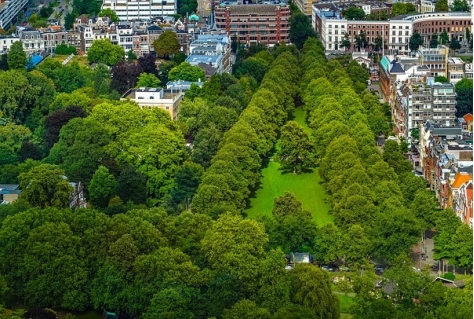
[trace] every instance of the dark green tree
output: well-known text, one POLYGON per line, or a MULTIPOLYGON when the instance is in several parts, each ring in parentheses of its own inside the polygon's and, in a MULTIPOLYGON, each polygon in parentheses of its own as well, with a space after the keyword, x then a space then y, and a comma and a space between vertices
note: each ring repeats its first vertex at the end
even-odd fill
POLYGON ((170 30, 166 30, 161 34, 159 38, 155 40, 153 44, 155 52, 158 56, 163 57, 167 59, 171 56, 179 52, 180 46, 178 38, 175 32, 170 30))
POLYGON ((412 52, 416 51, 422 44, 423 46, 423 39, 420 34, 416 31, 412 34, 412 35, 409 40, 409 47, 412 52))
POLYGON ((448 12, 449 10, 448 1, 446 0, 440 0, 436 2, 435 8, 435 12, 448 12))
POLYGON ((290 27, 289 36, 291 43, 295 45, 299 49, 301 49, 307 38, 311 37, 316 39, 317 35, 312 26, 309 18, 304 14, 299 11, 293 13, 289 21, 290 23, 290 27))
POLYGON ((439 37, 437 33, 434 33, 431 38, 430 43, 430 48, 435 48, 437 47, 439 43, 438 38, 439 37))
POLYGON ((456 116, 461 117, 468 113, 472 113, 473 97, 473 80, 464 78, 459 81, 455 84, 456 92, 456 116))
POLYGON ((466 0, 454 0, 452 6, 452 10, 450 11, 461 11, 468 12, 469 10, 469 6, 466 0))
POLYGON ((454 36, 453 38, 449 44, 449 49, 450 47, 451 51, 452 49, 455 56, 456 50, 462 49, 461 48, 461 44, 454 36))
POLYGON ((341 47, 345 48, 345 50, 349 50, 351 47, 351 41, 350 41, 348 33, 344 33, 344 38, 341 43, 341 47))
POLYGON ((66 30, 71 30, 73 27, 76 17, 76 16, 73 12, 69 12, 65 15, 64 22, 65 20, 65 24, 64 26, 66 30))

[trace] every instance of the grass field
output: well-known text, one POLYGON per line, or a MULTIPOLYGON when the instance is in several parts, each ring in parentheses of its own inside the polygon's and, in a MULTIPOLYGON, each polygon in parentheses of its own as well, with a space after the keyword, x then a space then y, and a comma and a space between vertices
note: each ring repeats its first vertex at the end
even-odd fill
POLYGON ((353 302, 353 298, 354 297, 345 295, 339 294, 336 296, 339 298, 340 306, 340 310, 341 314, 348 314, 351 312, 350 308, 353 302))
MULTIPOLYGON (((318 170, 316 169, 311 173, 305 173, 297 175, 290 173, 281 174, 279 162, 270 161, 267 166, 262 171, 262 178, 260 188, 256 191, 255 198, 251 198, 250 206, 245 212, 250 218, 254 218, 259 215, 271 215, 274 198, 281 196, 287 191, 293 193, 302 204, 303 208, 311 213, 318 227, 333 222, 333 217, 328 213, 330 209, 330 205, 325 202, 326 197, 319 178, 318 170)), ((297 109, 294 114, 294 120, 301 124, 305 129, 309 131, 304 121, 304 113, 301 109, 297 109)))

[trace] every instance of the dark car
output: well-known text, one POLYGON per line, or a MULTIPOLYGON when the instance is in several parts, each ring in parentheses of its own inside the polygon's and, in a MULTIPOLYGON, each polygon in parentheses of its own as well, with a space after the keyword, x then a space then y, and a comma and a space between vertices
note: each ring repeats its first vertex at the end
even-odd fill
POLYGON ((382 266, 376 266, 375 268, 375 272, 378 273, 384 273, 384 267, 382 266))

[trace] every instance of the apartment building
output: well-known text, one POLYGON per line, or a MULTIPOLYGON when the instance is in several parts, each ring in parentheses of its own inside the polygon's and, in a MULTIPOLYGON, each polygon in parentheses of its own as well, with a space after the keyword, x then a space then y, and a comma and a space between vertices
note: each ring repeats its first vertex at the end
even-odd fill
POLYGON ((53 53, 58 45, 62 44, 66 44, 68 40, 67 31, 59 26, 50 26, 47 28, 41 28, 39 29, 42 39, 44 42, 44 50, 50 53, 53 53))
POLYGON ((29 0, 12 0, 8 1, 4 0, 0 0, 0 28, 5 30, 9 28, 18 15, 21 10, 27 6, 29 0))
POLYGON ((412 130, 429 121, 433 123, 448 127, 456 125, 455 108, 456 103, 455 98, 455 88, 453 84, 439 83, 435 83, 434 78, 428 77, 425 82, 419 81, 415 82, 407 81, 398 84, 396 90, 395 100, 392 106, 392 119, 399 132, 399 135, 411 141, 411 134, 412 130))
POLYGON ((117 15, 120 20, 129 21, 141 19, 143 20, 152 19, 156 17, 161 17, 163 18, 177 13, 177 1, 173 0, 103 0, 102 9, 110 9, 116 12, 117 15))
POLYGON ((290 6, 285 3, 273 4, 240 4, 236 2, 227 1, 215 7, 215 23, 218 29, 224 30, 231 38, 235 38, 242 43, 255 43, 259 42, 271 46, 280 43, 289 43, 289 19, 291 16, 290 6))
POLYGON ((349 21, 341 16, 342 8, 334 3, 318 3, 312 5, 312 23, 321 40, 327 51, 334 51, 341 50, 340 44, 343 39, 340 34, 335 35, 334 30, 330 33, 329 26, 339 25, 338 27, 344 26, 352 45, 352 51, 356 48, 355 41, 360 32, 365 32, 367 39, 369 48, 373 48, 375 40, 379 36, 383 38, 384 45, 384 49, 388 50, 388 54, 410 54, 409 40, 413 32, 418 32, 423 38, 425 43, 429 43, 434 33, 440 34, 446 31, 450 40, 455 38, 461 42, 465 34, 465 29, 472 29, 471 14, 467 12, 445 12, 405 15, 389 19, 388 21, 356 20, 349 21))
POLYGON ((40 52, 45 50, 45 44, 41 35, 41 31, 31 28, 19 28, 18 33, 19 40, 23 43, 23 47, 24 51, 28 54, 32 54, 36 52, 40 52))

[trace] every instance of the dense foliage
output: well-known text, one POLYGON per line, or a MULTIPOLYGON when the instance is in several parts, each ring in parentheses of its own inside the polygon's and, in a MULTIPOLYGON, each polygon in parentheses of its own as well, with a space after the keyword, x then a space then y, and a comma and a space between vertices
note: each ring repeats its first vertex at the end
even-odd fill
MULTIPOLYGON (((0 71, 0 94, 0 183, 20 183, 23 193, 13 205, 0 205, 0 304, 63 308, 73 311, 111 309, 144 318, 339 318, 339 303, 326 272, 315 265, 299 265, 287 270, 284 253, 303 251, 312 253, 318 264, 337 262, 351 267, 352 291, 357 294, 352 312, 355 318, 442 318, 448 312, 455 318, 463 318, 472 304, 472 288, 452 292, 412 270, 406 257, 424 230, 437 226, 435 240, 437 257, 460 267, 472 268, 472 242, 467 238, 470 231, 451 211, 439 212, 435 199, 420 178, 413 175, 402 145, 388 140, 381 153, 374 142, 376 136, 389 133, 385 107, 364 88, 369 73, 355 62, 334 59, 328 62, 320 42, 310 38, 299 51, 294 45, 280 45, 270 51, 261 46, 238 47, 236 76, 225 73, 212 76, 201 88, 194 84, 180 104, 178 120, 173 122, 166 111, 142 109, 130 101, 117 101, 119 94, 137 85, 158 85, 178 73, 193 73, 186 65, 167 60, 157 69, 152 57, 117 62, 111 69, 100 63, 94 70, 76 63, 66 66, 49 59, 29 73, 24 69, 0 71), (270 215, 255 220, 243 218, 249 199, 259 186, 261 167, 271 158, 278 158, 285 170, 299 174, 317 167, 336 223, 319 227, 295 196, 288 192, 276 199, 270 215), (372 261, 389 262, 392 266, 386 277, 397 285, 392 295, 397 304, 375 289, 372 261), (83 182, 89 208, 69 210, 70 181, 83 182), (310 133, 291 119, 294 109, 302 103, 310 133)), ((17 318, 0 309, 0 318, 17 318)), ((34 307, 30 312, 51 315, 34 307)))

